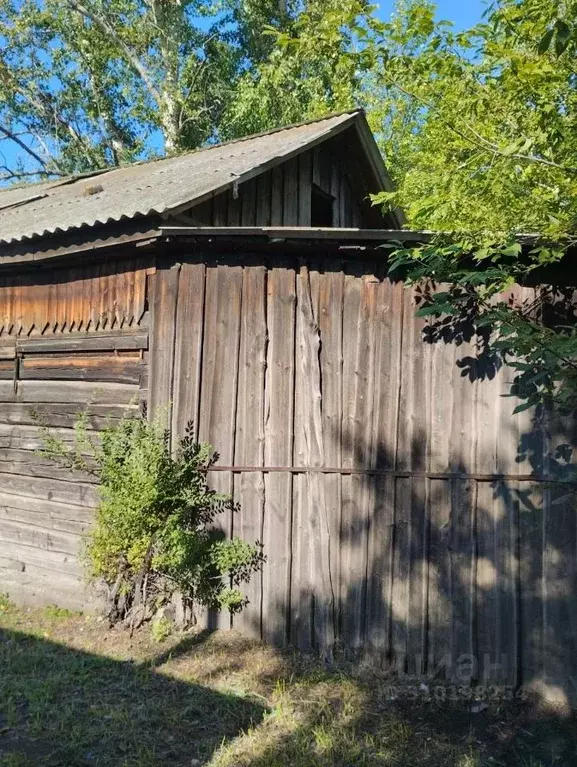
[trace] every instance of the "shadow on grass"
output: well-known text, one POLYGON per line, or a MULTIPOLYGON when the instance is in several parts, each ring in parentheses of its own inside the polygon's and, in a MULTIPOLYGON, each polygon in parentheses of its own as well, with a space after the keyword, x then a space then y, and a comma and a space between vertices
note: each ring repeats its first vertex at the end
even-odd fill
POLYGON ((222 743, 262 720, 265 710, 262 704, 236 695, 219 692, 197 684, 181 682, 156 672, 147 664, 118 661, 68 648, 50 641, 15 631, 2 629, 0 633, 0 766, 7 767, 42 765, 49 767, 81 767, 92 765, 135 767, 205 764, 222 743))

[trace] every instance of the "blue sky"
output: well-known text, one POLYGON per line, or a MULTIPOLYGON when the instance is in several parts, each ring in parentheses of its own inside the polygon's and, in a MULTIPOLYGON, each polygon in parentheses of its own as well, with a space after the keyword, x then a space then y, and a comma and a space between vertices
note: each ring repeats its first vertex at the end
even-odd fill
MULTIPOLYGON (((438 18, 455 22, 456 26, 461 29, 469 27, 473 25, 479 21, 486 6, 484 0, 437 0, 438 10, 438 18)), ((379 4, 380 8, 379 15, 384 18, 388 17, 392 11, 394 4, 393 0, 375 0, 375 4, 379 4)))

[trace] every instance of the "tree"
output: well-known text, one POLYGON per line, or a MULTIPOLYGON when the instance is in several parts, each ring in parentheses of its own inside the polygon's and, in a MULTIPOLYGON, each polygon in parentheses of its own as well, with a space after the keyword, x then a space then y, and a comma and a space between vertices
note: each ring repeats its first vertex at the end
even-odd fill
POLYGON ((3 165, 3 178, 63 175, 126 162, 160 152, 170 153, 198 147, 218 134, 223 114, 234 95, 237 79, 269 53, 272 41, 261 33, 265 26, 280 29, 296 11, 280 0, 259 3, 254 0, 220 0, 214 3, 195 0, 0 0, 0 132, 4 146, 12 145, 3 165), (10 160, 16 148, 19 162, 10 160))
POLYGON ((248 134, 351 108, 361 104, 364 79, 366 74, 362 53, 374 22, 373 7, 364 0, 310 0, 299 13, 292 14, 282 27, 269 27, 265 30, 272 47, 266 59, 258 66, 245 72, 238 85, 235 98, 231 100, 223 126, 224 134, 230 136, 248 134))
POLYGON ((551 323, 551 304, 559 300, 554 291, 541 291, 538 300, 529 306, 511 306, 502 299, 502 291, 513 283, 538 282, 542 269, 563 262, 577 242, 577 112, 577 36, 574 25, 577 3, 548 0, 502 0, 489 8, 484 22, 473 29, 456 35, 449 24, 434 22, 433 6, 426 2, 413 2, 402 20, 383 25, 380 40, 374 42, 374 61, 381 59, 388 122, 398 126, 405 120, 407 133, 395 139, 404 152, 392 164, 399 185, 396 193, 379 195, 378 202, 403 206, 411 226, 438 232, 430 244, 417 248, 397 250, 392 259, 393 269, 402 269, 409 280, 431 280, 448 285, 446 290, 430 294, 419 312, 440 322, 459 322, 464 312, 473 320, 486 341, 517 371, 514 387, 529 407, 553 401, 564 410, 573 411, 577 405, 577 337, 572 307, 551 323))
MULTIPOLYGON (((381 22, 365 2, 330 3, 330 11, 315 23, 304 15, 285 33, 276 35, 276 44, 268 62, 244 78, 247 100, 234 103, 236 113, 254 128, 275 119, 315 115, 331 107, 364 106, 398 189, 377 196, 375 203, 403 208, 409 227, 436 232, 431 244, 417 248, 400 248, 392 255, 391 264, 409 280, 430 280, 447 285, 447 291, 429 293, 419 312, 438 321, 457 322, 465 311, 486 340, 488 327, 492 329, 492 347, 518 369, 516 388, 527 397, 527 407, 553 395, 567 409, 577 403, 577 338, 570 322, 552 327, 543 322, 546 306, 512 307, 498 297, 513 282, 526 282, 536 270, 561 262, 576 243, 577 205, 577 4, 574 0, 501 0, 488 6, 483 23, 463 32, 455 32, 451 23, 435 20, 435 4, 429 0, 399 0, 391 21, 381 22), (273 118, 272 104, 280 114, 273 118)), ((557 298, 541 293, 542 304, 557 298)))

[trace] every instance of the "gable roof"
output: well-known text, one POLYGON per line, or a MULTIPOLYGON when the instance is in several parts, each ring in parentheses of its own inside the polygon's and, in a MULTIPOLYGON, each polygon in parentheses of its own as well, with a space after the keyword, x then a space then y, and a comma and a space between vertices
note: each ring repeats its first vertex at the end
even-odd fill
POLYGON ((378 181, 383 187, 390 188, 390 182, 381 157, 363 113, 359 111, 353 111, 205 148, 181 155, 53 181, 0 191, 0 242, 8 243, 146 216, 175 213, 261 173, 340 132, 354 125, 378 181))

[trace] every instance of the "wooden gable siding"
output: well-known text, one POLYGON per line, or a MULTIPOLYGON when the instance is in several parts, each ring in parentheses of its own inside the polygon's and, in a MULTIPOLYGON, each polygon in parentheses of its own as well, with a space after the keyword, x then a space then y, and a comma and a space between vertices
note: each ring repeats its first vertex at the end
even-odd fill
MULTIPOLYGON (((420 290, 387 280, 383 263, 276 255, 261 261, 211 256, 157 271, 154 289, 159 298, 151 330, 151 400, 155 406, 170 403, 172 431, 180 436, 191 417, 198 426, 200 439, 210 441, 221 455, 213 476, 214 487, 232 494, 241 507, 224 529, 264 543, 268 562, 249 586, 250 605, 232 624, 266 639, 329 652, 337 645, 356 657, 365 655, 403 672, 438 674, 451 680, 513 685, 547 679, 562 686, 577 669, 577 626, 571 605, 576 581, 577 520, 571 498, 550 458, 563 433, 534 426, 531 411, 511 415, 519 400, 509 397, 511 370, 488 363, 475 341, 427 343, 426 322, 415 316, 420 290)), ((535 291, 516 287, 511 300, 534 301, 535 291)))
POLYGON ((120 258, 113 261, 30 271, 15 275, 0 274, 0 520, 0 575, 3 591, 27 601, 57 603, 74 608, 95 604, 90 592, 84 588, 83 571, 79 559, 83 534, 89 529, 97 496, 93 478, 76 475, 38 456, 42 444, 38 418, 66 442, 74 440, 73 426, 79 412, 86 411, 90 432, 93 436, 108 422, 113 422, 126 413, 135 413, 146 398, 148 342, 146 282, 150 267, 146 262, 120 258))
POLYGON ((31 271, 14 274, 0 273, 0 340, 7 336, 47 336, 63 333, 101 331, 139 326, 145 311, 147 269, 133 260, 118 259, 113 261, 81 264, 77 266, 60 268, 37 268, 31 271))
POLYGON ((187 216, 194 225, 217 226, 311 226, 311 197, 313 184, 333 198, 333 214, 332 227, 387 228, 387 222, 370 204, 368 196, 370 189, 361 172, 355 167, 351 147, 333 141, 309 151, 253 178, 224 193, 219 194, 190 209, 187 216))

